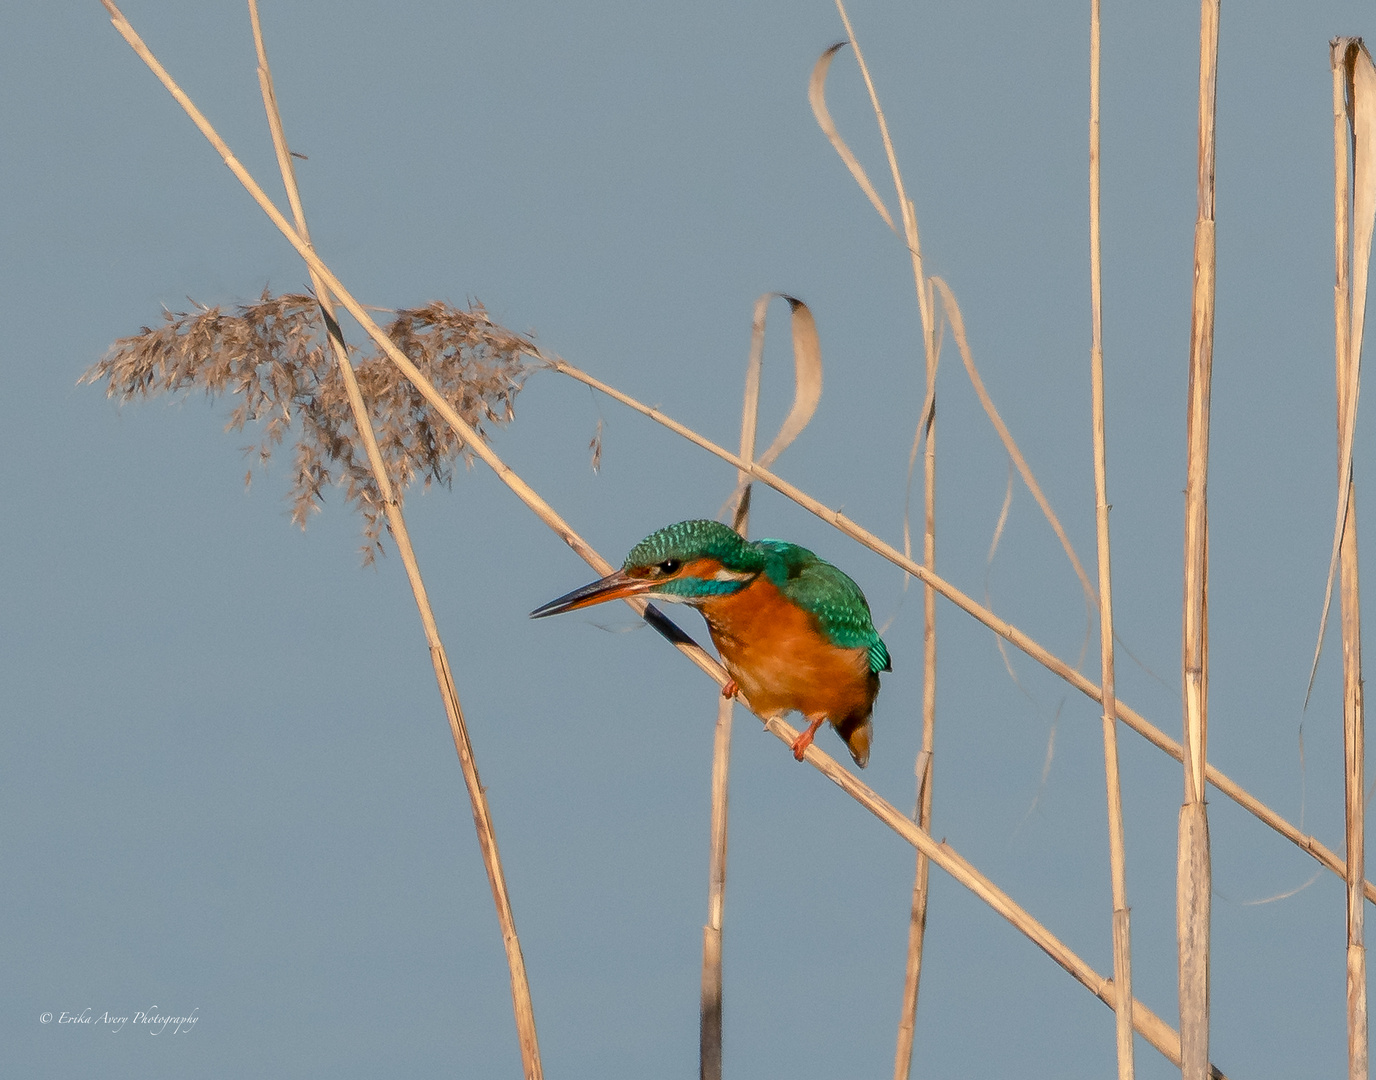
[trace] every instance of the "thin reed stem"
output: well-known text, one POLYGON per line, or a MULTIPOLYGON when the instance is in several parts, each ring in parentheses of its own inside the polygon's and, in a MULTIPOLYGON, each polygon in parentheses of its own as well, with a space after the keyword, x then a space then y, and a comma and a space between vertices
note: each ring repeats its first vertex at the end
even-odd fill
POLYGON ((1338 499, 1341 522, 1337 553, 1342 580, 1343 682, 1345 810, 1345 838, 1349 888, 1345 903, 1346 955, 1346 1016, 1349 1080, 1365 1078, 1366 1032, 1360 1031, 1362 1070, 1356 1072, 1359 1028, 1356 1014, 1359 1005, 1365 1021, 1365 959, 1362 945, 1363 907, 1359 899, 1355 920, 1349 884, 1354 870, 1354 840, 1362 839, 1360 831, 1354 836, 1354 822, 1359 830, 1363 821, 1361 777, 1357 774, 1357 812, 1354 816, 1352 803, 1354 764, 1359 771, 1363 762, 1352 753, 1359 734, 1354 723, 1357 702, 1349 692, 1347 564, 1349 547, 1355 560, 1355 543, 1349 543, 1349 530, 1355 510, 1351 459, 1344 462, 1344 445, 1348 419, 1350 319, 1351 160, 1349 155, 1350 109, 1348 93, 1350 85, 1349 55, 1354 45, 1346 38, 1330 43, 1333 79, 1335 179, 1335 285, 1334 294, 1336 381, 1338 432, 1338 499), (1363 968, 1360 985, 1353 980, 1355 966, 1363 968))
MULTIPOLYGON (((918 426, 925 440, 923 564, 929 574, 935 576, 936 388, 939 348, 937 342, 932 287, 924 272, 919 233, 913 202, 908 197, 882 106, 843 1, 835 2, 868 91, 898 199, 913 276, 923 334, 925 393, 918 426)), ((894 1080, 905 1080, 910 1074, 929 899, 929 858, 920 848, 917 854, 911 904, 903 992, 895 1049, 894 1080)), ((932 811, 937 668, 936 591, 929 581, 923 581, 923 644, 922 743, 915 761, 916 786, 915 817, 921 828, 929 831, 932 811)), ((813 106, 824 129, 825 103, 820 79, 814 79, 813 106)), ((829 136, 844 158, 850 153, 833 129, 829 136)), ((892 222, 871 187, 869 194, 891 227, 892 222)), ((864 188, 869 183, 856 161, 852 170, 864 188)))
MULTIPOLYGON (((331 350, 341 372, 354 419, 383 502, 384 512, 412 589, 471 804, 474 823, 497 914, 508 965, 518 1041, 526 1080, 542 1080, 543 1073, 530 988, 489 806, 480 777, 447 656, 428 597, 400 503, 392 488, 367 406, 364 402, 334 310, 329 291, 317 272, 311 268, 312 284, 327 327, 331 350)), ((308 228, 274 89, 256 0, 248 2, 258 62, 260 87, 282 178, 300 237, 309 245, 308 228)))
MULTIPOLYGON (((1086 605, 1087 616, 1094 612, 1098 604, 1096 592, 1064 528, 988 392, 966 342, 961 320, 962 332, 956 336, 958 348, 972 386, 985 412, 1009 455, 1011 462, 1036 502, 1060 543, 1081 585, 1086 605)), ((943 296, 949 297, 950 308, 955 308, 954 297, 944 291, 943 296)))
MULTIPOLYGON (((714 733, 711 797, 708 916, 704 931, 700 1017, 700 1080, 720 1080, 722 1073, 722 1019, 723 997, 722 939, 728 843, 730 743, 735 705, 731 699, 719 695, 714 733)), ((766 311, 771 293, 757 299, 752 318, 752 338, 743 397, 740 456, 749 462, 754 456, 756 439, 766 311)), ((751 487, 747 473, 738 469, 737 487, 731 512, 733 528, 744 538, 748 533, 751 487)))
MULTIPOLYGON (((917 853, 910 911, 903 994, 895 1051, 894 1080, 907 1080, 911 1069, 929 901, 930 858, 921 849, 917 853)), ((923 638, 922 743, 914 765, 916 780, 915 818, 922 830, 930 832, 932 818, 937 675, 936 590, 930 583, 923 583, 923 638)), ((936 534, 935 495, 936 473, 936 401, 937 349, 934 328, 925 322, 932 309, 929 283, 919 280, 918 291, 928 291, 928 304, 923 307, 926 386, 925 405, 920 423, 926 430, 923 460, 924 498, 923 566, 935 576, 936 534)), ((905 215, 905 224, 911 221, 915 241, 916 223, 910 212, 905 215)), ((920 260, 915 256, 915 274, 921 274, 920 260)))
POLYGON ((1355 480, 1352 447, 1358 402, 1360 357, 1371 225, 1367 212, 1373 193, 1364 187, 1376 187, 1376 175, 1368 176, 1371 149, 1362 144, 1376 125, 1366 122, 1376 103, 1365 98, 1376 85, 1371 62, 1358 39, 1337 39, 1330 44, 1333 75, 1335 178, 1335 341, 1337 408, 1338 501, 1341 526, 1339 553, 1343 650, 1343 694, 1347 876, 1346 905, 1346 1000, 1349 1080, 1365 1080, 1368 1074, 1368 1043, 1367 978, 1361 881, 1364 875, 1364 707, 1361 662, 1361 630, 1355 480), (1353 180, 1359 194, 1353 209, 1353 180), (1361 163, 1354 175, 1354 155, 1361 163))
POLYGON ((1100 196, 1100 107, 1101 33, 1100 0, 1091 0, 1089 163, 1090 274, 1092 331, 1091 368, 1101 673, 1101 693, 1111 879, 1113 900, 1112 931, 1116 1001, 1116 1045, 1119 1080, 1133 1080, 1135 1070, 1133 1041, 1130 915, 1127 899, 1124 827, 1117 735, 1114 640, 1111 578, 1109 511, 1106 476, 1106 452, 1102 320, 1102 286, 1100 196))
POLYGON ((722 1075, 723 973, 723 927, 727 856, 730 746, 734 708, 734 702, 718 694, 718 704, 714 735, 712 764, 708 901, 708 916, 703 931, 703 948, 700 1003, 700 1080, 720 1080, 722 1075))
POLYGON ((1203 1080, 1207 1070, 1210 1028, 1209 1001, 1211 870, 1206 794, 1208 674, 1208 545, 1207 488, 1215 278, 1215 143, 1219 0, 1201 0, 1198 130, 1198 202, 1195 238, 1187 424, 1187 465, 1185 514, 1182 673, 1184 705, 1184 799, 1178 829, 1177 921, 1183 1080, 1203 1080))

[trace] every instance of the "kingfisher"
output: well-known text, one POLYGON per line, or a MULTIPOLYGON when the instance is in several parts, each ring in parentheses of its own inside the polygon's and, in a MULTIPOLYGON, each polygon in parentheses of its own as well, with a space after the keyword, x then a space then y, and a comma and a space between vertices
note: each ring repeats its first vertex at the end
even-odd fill
POLYGON ((867 601, 858 585, 847 575, 806 548, 776 539, 749 541, 724 524, 710 520, 691 520, 668 525, 632 548, 620 570, 537 608, 530 617, 541 618, 612 600, 636 596, 691 605, 703 614, 713 641, 731 678, 721 692, 728 699, 742 691, 753 711, 768 720, 798 710, 809 724, 791 745, 799 762, 822 724, 829 721, 846 744, 858 767, 867 766, 872 738, 871 712, 879 687, 879 673, 892 670, 889 652, 874 626, 867 601))

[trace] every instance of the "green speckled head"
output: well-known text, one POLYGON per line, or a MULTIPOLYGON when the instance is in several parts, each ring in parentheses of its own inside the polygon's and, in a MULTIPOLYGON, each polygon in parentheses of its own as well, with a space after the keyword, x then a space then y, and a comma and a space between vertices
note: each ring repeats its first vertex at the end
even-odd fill
POLYGON ((754 573, 765 569, 765 558, 755 547, 726 525, 712 520, 699 519, 680 522, 661 529, 637 544, 626 557, 622 569, 627 570, 655 565, 671 559, 686 562, 699 558, 714 558, 729 570, 754 573))
MULTIPOLYGON (((753 575, 765 570, 767 560, 764 554, 726 525, 711 520, 697 519, 674 524, 657 531, 634 547, 623 563, 623 571, 655 571, 672 566, 674 570, 696 559, 710 558, 719 562, 727 572, 753 575)), ((748 584, 749 578, 724 580, 684 576, 667 578, 654 592, 664 597, 690 603, 736 592, 748 584)))

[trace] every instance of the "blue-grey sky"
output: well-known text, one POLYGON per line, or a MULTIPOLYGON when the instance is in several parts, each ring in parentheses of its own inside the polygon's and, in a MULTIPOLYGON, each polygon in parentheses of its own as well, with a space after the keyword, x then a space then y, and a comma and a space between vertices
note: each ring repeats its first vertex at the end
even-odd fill
MULTIPOLYGON (((287 520, 287 455, 243 487, 244 462, 223 401, 117 405, 75 380, 114 341, 189 301, 230 304, 307 283, 298 259, 92 2, 6 5, 0 14, 2 189, 0 493, 10 526, 0 567, 0 911, 0 1059, 11 1076, 197 1077, 514 1076, 520 1072, 503 954, 457 762, 399 559, 359 568, 360 521, 335 491, 304 535, 287 520), (182 1035, 40 1023, 41 1014, 196 1015, 182 1035)), ((264 3, 269 52, 317 249, 358 298, 382 306, 480 299, 496 319, 718 440, 734 443, 753 299, 779 289, 809 302, 820 329, 827 383, 816 419, 777 465, 780 474, 894 543, 901 535, 907 456, 923 387, 909 263, 812 121, 805 85, 816 56, 844 33, 832 5, 807 4, 264 3)), ((529 622, 531 608, 590 579, 590 571, 480 464, 406 508, 490 798, 530 976, 547 1076, 694 1077, 715 686, 621 609, 529 622)), ((1211 485, 1211 760, 1257 796, 1338 850, 1343 839, 1339 664, 1331 641, 1307 715, 1301 714, 1331 544, 1335 481, 1330 37, 1376 31, 1369 3, 1315 1, 1228 6, 1223 14, 1218 107, 1218 294, 1211 485)), ((858 3, 852 10, 917 210, 928 267, 956 291, 985 382, 1092 573, 1087 184, 1088 6, 858 3)), ((1105 5, 1103 167, 1105 339, 1116 606, 1120 696, 1169 732, 1178 732, 1184 419, 1196 144, 1197 7, 1105 5)), ((727 1075, 871 1078, 891 1073, 913 865, 911 849, 737 710, 725 940, 727 1075)), ((1105 974, 1112 972, 1102 748, 1097 706, 1017 654, 1007 672, 991 633, 942 603, 934 829, 1105 974)), ((1345 1064, 1342 883, 1314 873, 1318 865, 1222 797, 1214 796, 1213 1058, 1231 1077, 1336 1076, 1345 1064)), ((1113 1015, 982 903, 935 869, 913 1076, 1098 1077, 1113 1070, 1113 1015)), ((534 373, 493 446, 610 560, 668 521, 715 514, 735 480, 731 468, 560 375, 534 373), (586 447, 604 421, 601 473, 586 447)), ((1008 460, 949 348, 938 386, 938 570, 1072 662, 1086 639, 1084 603, 1064 555, 1021 486, 993 564, 986 560, 1008 480, 1008 460)), ((868 784, 908 809, 920 732, 921 598, 898 571, 773 492, 757 491, 753 531, 803 542, 846 569, 866 590, 895 660, 879 699, 868 784)), ((244 5, 129 0, 125 14, 270 192, 280 199, 244 5)), ((1122 755, 1137 997, 1175 1023, 1174 878, 1180 767, 1125 730, 1122 755)), ((828 84, 835 119, 886 194, 886 167, 853 56, 841 53, 828 84)), ((766 358, 763 429, 772 435, 791 395, 784 308, 776 304, 766 358)), ((1139 1076, 1169 1077, 1167 1062, 1139 1039, 1139 1076)), ((1373 452, 1369 425, 1358 425, 1358 500, 1373 452)))

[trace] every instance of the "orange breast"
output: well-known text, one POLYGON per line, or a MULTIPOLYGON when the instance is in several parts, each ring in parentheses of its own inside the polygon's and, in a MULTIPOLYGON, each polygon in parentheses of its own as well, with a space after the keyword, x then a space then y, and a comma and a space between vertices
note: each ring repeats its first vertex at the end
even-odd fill
POLYGON ((786 600, 776 587, 762 577, 738 593, 704 602, 701 606, 715 644, 727 668, 757 713, 776 716, 794 710, 812 718, 822 714, 837 724, 850 717, 858 721, 869 717, 879 681, 871 674, 866 649, 841 649, 829 642, 812 616, 786 600))

